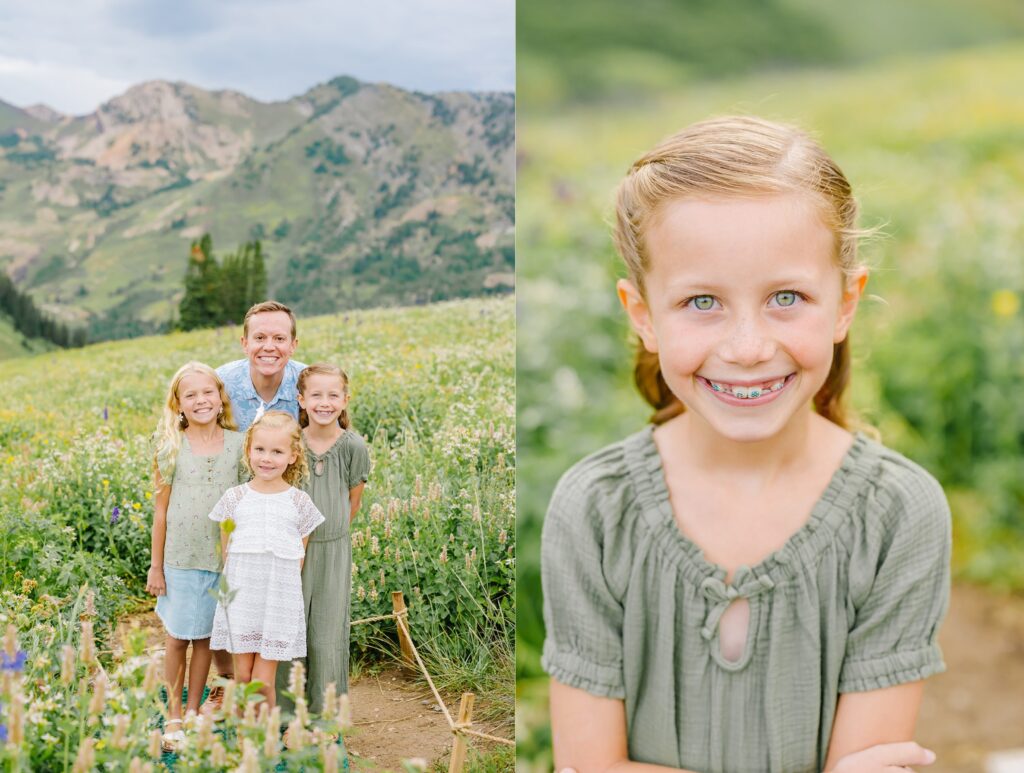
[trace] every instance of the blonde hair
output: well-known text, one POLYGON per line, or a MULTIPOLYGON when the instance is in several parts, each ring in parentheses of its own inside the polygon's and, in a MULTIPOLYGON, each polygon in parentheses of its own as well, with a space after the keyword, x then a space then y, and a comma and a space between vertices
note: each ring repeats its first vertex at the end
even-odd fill
MULTIPOLYGON (((633 283, 644 294, 644 279, 650 260, 644 240, 645 231, 664 204, 683 198, 732 197, 793 193, 808 196, 834 237, 834 259, 845 277, 850 278, 860 267, 857 254, 859 239, 871 231, 857 228, 858 206, 850 185, 840 168, 816 141, 797 127, 748 116, 729 116, 697 122, 665 140, 634 163, 617 190, 614 242, 633 283)), ((656 409, 650 420, 657 425, 684 412, 684 406, 667 386, 656 353, 648 352, 638 340, 634 376, 639 392, 656 409)), ((842 400, 850 377, 849 337, 834 346, 833 362, 825 382, 812 401, 818 413, 841 427, 848 427, 852 420, 842 400)))
MULTIPOLYGON (((342 384, 342 392, 347 396, 349 389, 349 378, 341 368, 325 363, 315 363, 302 370, 297 378, 296 387, 297 391, 300 395, 304 394, 306 381, 312 375, 327 375, 339 378, 342 384)), ((352 426, 346 409, 342 410, 338 418, 338 423, 343 429, 347 430, 352 426)), ((306 410, 300 406, 299 415, 299 422, 301 428, 309 425, 309 419, 306 410)))
POLYGON ((301 438, 301 430, 295 418, 287 412, 274 410, 266 412, 255 421, 246 432, 244 442, 243 463, 251 476, 255 476, 249 458, 254 432, 259 426, 274 429, 288 428, 290 436, 290 449, 296 453, 296 460, 288 466, 282 476, 287 483, 293 486, 299 486, 309 475, 309 469, 301 438))
MULTIPOLYGON (((187 420, 182 414, 178 392, 183 378, 194 373, 208 376, 215 382, 222 405, 222 410, 216 420, 217 424, 226 430, 235 430, 236 426, 232 414, 230 399, 220 378, 214 369, 203 363, 196 361, 190 361, 178 369, 170 381, 162 412, 155 435, 154 471, 158 471, 159 465, 157 460, 161 457, 166 458, 167 479, 172 477, 181 443, 182 432, 189 426, 187 420)), ((158 493, 163 487, 155 487, 158 493)), ((163 480, 165 486, 169 480, 163 480)))
POLYGON ((275 312, 283 312, 287 314, 290 320, 291 326, 291 339, 296 339, 296 319, 294 314, 290 308, 284 304, 271 300, 255 304, 248 309, 244 317, 243 324, 243 338, 248 337, 250 319, 257 314, 275 312))

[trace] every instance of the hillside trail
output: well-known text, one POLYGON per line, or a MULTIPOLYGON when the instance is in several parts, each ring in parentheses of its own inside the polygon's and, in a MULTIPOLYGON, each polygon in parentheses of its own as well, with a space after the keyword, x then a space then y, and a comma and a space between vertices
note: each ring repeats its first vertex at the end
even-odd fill
MULTIPOLYGON (((350 697, 354 730, 345 737, 352 773, 380 773, 403 770, 401 763, 403 759, 423 758, 431 765, 440 760, 447 760, 451 750, 453 737, 443 713, 437 704, 429 688, 409 672, 397 667, 388 667, 377 672, 368 670, 350 679, 350 697)), ((119 622, 119 627, 137 624, 147 632, 147 653, 163 661, 165 635, 161 623, 154 611, 128 615, 119 622)), ((511 720, 478 724, 474 718, 474 728, 502 737, 510 736, 511 720)), ((442 694, 449 711, 456 717, 460 697, 442 694)), ((486 704, 486 696, 477 696, 476 707, 486 704)))

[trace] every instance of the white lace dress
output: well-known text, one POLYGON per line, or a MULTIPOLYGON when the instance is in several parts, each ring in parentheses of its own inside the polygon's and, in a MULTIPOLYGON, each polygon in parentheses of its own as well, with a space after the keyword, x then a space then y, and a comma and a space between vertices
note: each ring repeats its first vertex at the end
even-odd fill
POLYGON ((214 617, 211 649, 221 649, 233 653, 257 653, 266 660, 289 660, 306 655, 306 632, 300 566, 304 553, 302 540, 325 519, 306 493, 293 487, 279 493, 265 494, 255 491, 247 483, 227 490, 208 516, 215 521, 234 520, 235 529, 231 536, 224 573, 230 592, 238 591, 226 608, 219 602, 214 617))

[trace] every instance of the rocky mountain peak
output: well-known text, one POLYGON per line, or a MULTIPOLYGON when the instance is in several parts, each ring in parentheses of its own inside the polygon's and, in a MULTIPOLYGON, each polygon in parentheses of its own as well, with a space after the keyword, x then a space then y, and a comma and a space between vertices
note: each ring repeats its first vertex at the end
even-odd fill
POLYGON ((65 115, 44 104, 40 103, 23 108, 26 113, 39 120, 49 123, 54 124, 58 123, 66 117, 65 115))
POLYGON ((186 84, 163 81, 148 81, 131 87, 123 94, 113 98, 99 108, 99 113, 117 118, 119 122, 130 123, 145 121, 155 121, 166 124, 188 123, 190 119, 187 103, 181 88, 186 84))

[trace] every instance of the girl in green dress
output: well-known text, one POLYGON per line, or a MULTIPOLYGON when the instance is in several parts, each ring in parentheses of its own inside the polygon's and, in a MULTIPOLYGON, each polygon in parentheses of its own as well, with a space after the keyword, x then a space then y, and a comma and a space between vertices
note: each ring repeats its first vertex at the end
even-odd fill
POLYGON ((943 491, 926 471, 863 434, 854 434, 843 401, 850 374, 849 331, 868 273, 857 257, 857 206, 843 172, 818 144, 799 129, 754 118, 712 119, 684 129, 636 161, 619 187, 614 241, 628 268, 617 294, 639 339, 634 380, 655 411, 651 426, 579 462, 560 479, 544 525, 542 563, 547 634, 542 662, 550 675, 553 741, 557 769, 632 771, 687 770, 702 773, 871 773, 930 763, 935 755, 911 742, 925 678, 944 669, 936 635, 948 603, 950 519, 943 491))
MULTIPOLYGON (((364 487, 370 471, 370 462, 366 443, 351 427, 347 410, 349 399, 348 378, 341 368, 319 362, 306 368, 298 375, 297 388, 304 445, 310 469, 304 488, 326 520, 310 536, 302 573, 302 582, 307 626, 306 701, 312 712, 321 713, 324 690, 332 682, 339 694, 348 692, 350 599, 352 562, 350 524, 358 512, 364 487)), ((278 695, 288 688, 288 669, 279 669, 278 695)), ((282 701, 282 706, 290 709, 290 701, 282 701)))

